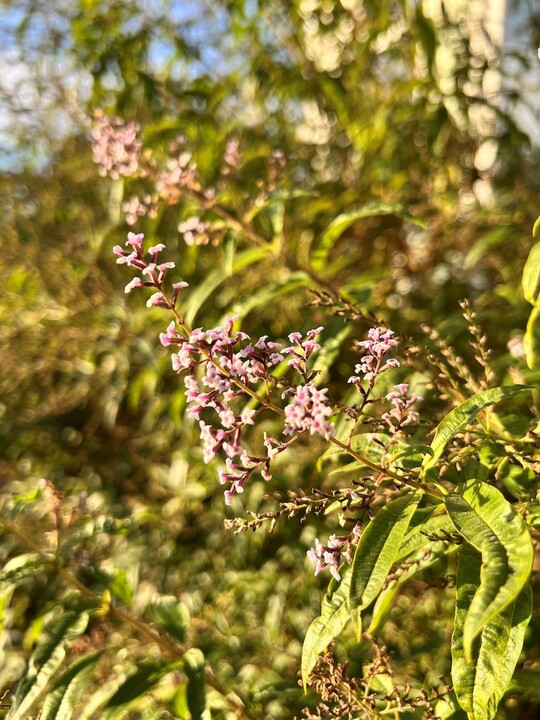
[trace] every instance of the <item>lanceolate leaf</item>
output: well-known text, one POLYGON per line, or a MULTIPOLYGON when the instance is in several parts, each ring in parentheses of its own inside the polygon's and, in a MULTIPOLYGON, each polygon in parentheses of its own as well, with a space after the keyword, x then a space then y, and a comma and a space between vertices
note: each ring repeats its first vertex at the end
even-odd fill
POLYGON ((151 617, 165 629, 170 634, 182 642, 184 641, 190 621, 189 611, 186 605, 173 596, 162 596, 152 601, 149 606, 149 610, 151 617))
POLYGON ((540 291, 540 242, 537 242, 532 248, 525 264, 522 276, 522 286, 524 298, 533 305, 536 305, 540 291))
POLYGON ((325 267, 329 253, 335 243, 342 233, 357 221, 364 218, 381 215, 394 215, 414 224, 425 227, 424 223, 418 219, 413 217, 402 205, 394 203, 372 202, 344 213, 336 217, 323 233, 312 257, 312 265, 315 270, 320 271, 325 267))
POLYGON ((526 330, 523 340, 523 344, 525 352, 525 356, 528 367, 532 370, 536 368, 536 364, 538 341, 538 332, 537 330, 538 320, 540 316, 540 305, 535 305, 531 312, 527 323, 526 330))
POLYGON ((103 653, 103 650, 83 657, 74 662, 64 673, 47 696, 40 714, 40 720, 69 720, 72 716, 75 703, 86 686, 96 664, 103 653))
POLYGON ((129 676, 110 698, 107 703, 106 708, 116 708, 120 706, 125 705, 143 696, 145 692, 151 688, 165 676, 174 670, 182 666, 182 660, 156 660, 142 663, 135 672, 129 676))
POLYGON ((514 602, 529 579, 533 558, 533 548, 526 524, 497 489, 485 483, 472 480, 445 498, 448 512, 458 532, 481 553, 482 563, 479 586, 475 590, 463 623, 463 639, 464 651, 468 661, 472 661, 474 640, 490 620, 514 602))
POLYGON ((35 553, 28 553, 16 556, 6 563, 0 572, 0 587, 5 588, 13 587, 26 578, 30 577, 33 578, 38 574, 47 568, 41 557, 35 553))
POLYGON ((353 562, 350 592, 350 602, 351 608, 364 609, 376 598, 382 587, 391 568, 395 561, 412 516, 420 499, 420 493, 411 493, 394 500, 382 508, 370 522, 363 532, 356 550, 353 562))
POLYGON ((494 717, 499 703, 510 682, 522 647, 525 631, 532 612, 532 592, 528 584, 513 602, 487 622, 473 648, 473 654, 469 659, 465 653, 464 638, 464 628, 481 576, 481 555, 466 542, 460 549, 454 631, 452 641, 452 679, 458 701, 471 720, 490 720, 494 717))
POLYGON ((204 679, 205 667, 205 656, 199 648, 191 648, 184 654, 184 671, 188 679, 187 692, 187 702, 192 720, 210 720, 210 712, 206 707, 206 696, 204 679))
POLYGON ((238 302, 233 308, 233 312, 239 314, 242 319, 255 309, 262 306, 267 306, 273 302, 277 298, 282 295, 291 293, 298 288, 307 286, 311 281, 308 275, 302 271, 296 271, 288 274, 280 280, 264 286, 258 291, 253 293, 247 298, 238 302))
MULTIPOLYGON (((420 572, 434 564, 442 557, 457 550, 458 545, 444 540, 431 540, 415 532, 409 532, 406 536, 395 562, 396 565, 403 563, 399 569, 395 580, 380 593, 374 605, 372 617, 368 632, 375 634, 383 624, 392 606, 395 597, 405 583, 420 572), (416 547, 416 551, 411 553, 412 547, 416 547)), ((442 535, 447 532, 447 526, 442 522, 437 522, 432 528, 438 527, 438 532, 442 535)), ((449 525, 451 525, 449 518, 446 514, 431 519, 438 521, 446 520, 449 525)), ((433 535, 438 533, 434 530, 433 535)))
POLYGON ((424 508, 417 510, 410 522, 408 531, 404 537, 395 560, 396 565, 401 562, 413 554, 422 550, 431 551, 438 540, 445 540, 453 533, 455 533, 455 528, 449 516, 445 510, 442 514, 434 514, 438 507, 444 507, 441 505, 436 507, 424 508), (421 521, 416 524, 417 519, 421 521))
POLYGON ((26 676, 20 682, 14 695, 8 720, 21 720, 26 717, 32 705, 45 689, 48 683, 63 662, 67 649, 85 629, 88 623, 88 613, 84 612, 68 611, 53 619, 46 627, 42 638, 36 647, 30 661, 26 676))
POLYGON ((183 307, 184 317, 188 325, 191 325, 202 305, 209 297, 215 289, 229 277, 249 266, 265 259, 271 253, 271 246, 252 248, 239 253, 232 259, 228 262, 226 257, 224 263, 214 271, 207 276, 205 280, 194 289, 186 300, 183 307))
POLYGON ((341 579, 339 583, 333 579, 330 584, 328 592, 324 597, 321 604, 321 613, 319 617, 315 618, 309 627, 304 640, 301 665, 303 686, 305 690, 309 675, 316 664, 319 656, 332 640, 339 635, 351 616, 349 604, 349 593, 352 571, 352 567, 348 565, 340 568, 341 579))
POLYGON ((530 386, 518 385, 510 385, 491 389, 479 393, 469 398, 451 411, 438 426, 433 440, 431 444, 433 455, 426 455, 422 467, 424 473, 436 464, 443 452, 448 441, 467 425, 472 422, 478 413, 485 408, 507 398, 513 397, 524 392, 530 392, 534 389, 530 386))

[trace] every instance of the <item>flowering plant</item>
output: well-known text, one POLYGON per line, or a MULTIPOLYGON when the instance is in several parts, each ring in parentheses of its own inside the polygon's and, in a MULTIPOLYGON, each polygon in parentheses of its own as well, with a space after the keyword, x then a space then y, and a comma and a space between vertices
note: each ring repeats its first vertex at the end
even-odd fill
MULTIPOLYGON (((317 574, 328 567, 333 579, 322 602, 321 613, 309 627, 304 643, 302 673, 304 688, 311 682, 321 689, 320 680, 310 680, 320 656, 353 616, 360 632, 363 615, 371 616, 369 633, 383 623, 390 603, 403 582, 447 555, 458 552, 457 599, 452 646, 452 674, 456 699, 470 717, 490 720, 512 676, 533 606, 529 581, 534 553, 525 521, 473 461, 465 460, 464 475, 460 477, 465 448, 447 452, 450 441, 479 418, 480 412, 501 400, 533 391, 528 385, 487 387, 460 403, 439 423, 429 447, 408 442, 405 430, 419 421, 419 412, 413 408, 422 398, 415 393, 408 395, 408 383, 398 383, 382 397, 373 397, 378 380, 387 371, 401 364, 389 354, 399 345, 393 331, 375 326, 357 346, 363 354, 348 382, 357 390, 362 402, 337 408, 328 398, 328 388, 318 389, 311 359, 321 348, 317 338, 324 328, 289 334, 290 346, 284 347, 264 336, 253 342, 247 333, 234 329, 235 318, 227 318, 218 328, 190 330, 177 307, 179 293, 187 284, 182 281, 173 283, 170 297, 163 282, 173 263, 156 264, 157 253, 165 249, 163 244, 149 249, 145 260, 142 235, 129 234, 127 244, 135 249, 130 252, 115 246, 118 261, 138 270, 149 279, 135 278, 125 288, 151 286, 156 290, 147 303, 169 310, 175 318, 160 336, 162 344, 180 346, 171 358, 174 371, 184 374, 189 416, 198 420, 206 463, 222 451, 226 464, 217 468, 220 482, 228 486, 224 497, 229 505, 234 494, 243 493, 245 484, 256 469, 270 482, 272 460, 307 433, 320 435, 336 450, 353 458, 355 467, 364 467, 368 475, 327 499, 303 496, 301 504, 287 503, 271 517, 338 510, 341 526, 351 525, 349 535, 332 534, 325 545, 317 538, 308 553, 317 574), (244 445, 243 432, 267 409, 285 418, 282 434, 289 440, 264 436, 265 455, 252 454, 244 445), (377 424, 385 433, 356 434, 370 403, 389 404, 377 424), (285 360, 298 376, 293 381, 273 374, 275 368, 285 360), (457 473, 457 483, 437 477, 443 462, 457 473), (330 419, 341 413, 348 430, 339 429, 330 419), (375 511, 383 487, 390 501, 375 511), (200 418, 212 410, 213 425, 200 418), (500 667, 496 677, 487 669, 494 665, 500 667), (354 442, 366 440, 364 452, 354 442)), ((448 688, 413 696, 395 689, 386 695, 360 695, 354 687, 355 701, 348 705, 349 718, 359 711, 388 709, 397 701, 418 708, 424 703, 430 713, 451 702, 448 688)), ((333 701, 337 718, 345 707, 336 686, 321 690, 324 699, 333 701)), ((482 358, 486 356, 485 345, 470 309, 463 305, 482 358)), ((228 524, 238 530, 252 528, 270 518, 268 513, 244 524, 241 518, 228 524)))
MULTIPOLYGON (((285 656, 289 675, 302 674, 293 712, 308 718, 449 717, 465 713, 473 720, 491 720, 506 693, 537 682, 536 667, 526 666, 512 677, 523 647, 530 657, 532 536, 538 530, 536 424, 529 407, 535 400, 534 376, 538 277, 536 249, 524 269, 524 296, 534 307, 521 351, 519 337, 512 338, 516 361, 491 357, 486 336, 469 304, 462 305, 472 352, 465 359, 433 328, 386 322, 374 317, 374 303, 358 303, 350 286, 341 294, 335 268, 348 270, 354 259, 336 257, 335 244, 345 229, 379 211, 418 222, 395 205, 378 204, 339 214, 319 236, 288 253, 284 240, 287 196, 278 185, 286 157, 275 152, 261 173, 267 175, 239 213, 225 186, 242 169, 241 143, 231 139, 217 163, 214 186, 206 187, 186 137, 171 143, 164 158, 143 147, 136 124, 98 114, 92 143, 100 174, 112 178, 111 197, 123 210, 128 226, 142 225, 145 232, 129 232, 126 244, 113 247, 118 265, 135 271, 107 328, 108 340, 117 329, 149 327, 169 354, 162 387, 150 382, 146 391, 149 406, 159 392, 153 438, 160 437, 162 457, 143 477, 157 500, 153 508, 129 497, 130 477, 119 480, 119 494, 128 486, 129 512, 120 517, 106 492, 98 493, 90 476, 87 491, 67 498, 52 480, 12 488, 3 503, 0 522, 11 544, 0 582, 7 638, 29 656, 28 665, 10 665, 11 720, 23 720, 44 697, 41 719, 106 716, 217 719, 281 717, 290 698, 273 675, 285 656), (174 238, 166 249, 158 222, 165 208, 173 214, 181 205, 182 277, 175 276, 174 238), (266 541, 266 556, 277 556, 238 584, 230 554, 256 553, 266 541), (43 612, 22 641, 17 635, 31 582, 43 593, 43 612), (259 685, 246 651, 263 633, 270 675, 259 685), (287 622, 290 644, 273 659, 276 629, 287 622), (288 302, 302 287, 311 289, 311 304, 288 302), (147 290, 146 309, 139 312, 131 293, 147 290), (225 515, 224 527, 237 535, 227 541, 214 530, 225 515), (212 562, 199 549, 208 535, 212 562), (316 583, 330 582, 321 599, 316 583), (289 545, 275 550, 280 532, 289 545), (123 203, 124 188, 136 193, 123 203), (170 436, 183 448, 170 449, 170 436), (246 631, 246 643, 234 645, 246 631)), ((168 354, 136 337, 139 400, 146 372, 168 354)), ((136 465, 146 466, 147 424, 129 450, 136 465)), ((114 351, 111 376, 128 361, 114 335, 114 351)), ((120 427, 115 453, 125 456, 120 427)), ((136 391, 125 403, 137 407, 136 391)))

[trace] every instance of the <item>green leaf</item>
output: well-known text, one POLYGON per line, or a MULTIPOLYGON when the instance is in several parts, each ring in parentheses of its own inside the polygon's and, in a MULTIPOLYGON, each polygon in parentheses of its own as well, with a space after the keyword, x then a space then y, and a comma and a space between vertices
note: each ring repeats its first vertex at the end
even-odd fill
POLYGON ((186 633, 190 620, 189 610, 185 604, 178 601, 175 596, 163 596, 154 600, 149 604, 148 609, 152 619, 164 628, 169 634, 182 642, 185 640, 186 633))
POLYGON ((473 641, 492 618, 513 603, 529 579, 534 555, 532 543, 525 522, 497 489, 485 483, 473 480, 459 487, 458 491, 447 496, 445 502, 449 515, 457 530, 482 556, 482 567, 480 579, 463 624, 463 639, 465 655, 470 662, 473 655, 473 641))
POLYGON ((537 362, 536 362, 538 342, 537 331, 538 318, 540 317, 540 306, 535 306, 531 312, 527 323, 526 330, 523 341, 527 365, 531 370, 535 369, 537 362))
POLYGON ((267 306, 275 300, 279 296, 290 293, 298 288, 307 286, 311 281, 308 275, 302 271, 297 271, 290 273, 282 279, 262 287, 260 291, 252 293, 249 298, 245 299, 235 305, 233 312, 239 314, 241 318, 245 318, 252 310, 262 306, 267 306))
POLYGON ((410 493, 392 501, 381 509, 370 522, 363 532, 356 550, 353 562, 350 595, 350 604, 352 608, 364 609, 375 599, 382 588, 389 572, 394 563, 413 514, 421 497, 419 493, 410 493))
POLYGON ((116 691, 110 698, 107 703, 106 708, 115 708, 130 703, 143 695, 166 675, 182 666, 182 660, 165 661, 161 660, 156 660, 143 663, 121 684, 116 691))
POLYGON ((45 699, 40 716, 40 720, 70 720, 75 704, 83 690, 87 685, 94 668, 104 651, 102 650, 78 659, 66 670, 45 699))
POLYGON ((431 550, 433 545, 439 541, 429 539, 432 537, 445 538, 455 532, 455 528, 449 516, 445 511, 443 514, 432 514, 443 505, 426 508, 422 508, 416 511, 411 520, 408 531, 404 537, 396 557, 395 562, 397 564, 419 551, 426 549, 431 550))
POLYGON ((472 422, 478 413, 487 407, 507 398, 513 397, 524 392, 531 392, 534 388, 523 385, 509 385, 483 391, 469 398, 451 411, 442 421, 437 428, 431 446, 433 455, 426 455, 422 464, 422 474, 425 475, 426 471, 435 466, 441 456, 448 441, 465 427, 472 422))
POLYGON ((29 577, 33 578, 38 574, 46 570, 47 567, 42 558, 36 553, 24 553, 13 558, 5 564, 0 573, 0 586, 9 587, 13 587, 23 580, 29 577))
MULTIPOLYGON (((374 605, 372 616, 368 632, 373 634, 377 633, 384 622, 394 603, 395 597, 405 583, 420 572, 434 564, 442 557, 457 550, 458 545, 446 540, 430 540, 415 529, 406 535, 394 564, 399 565, 406 559, 405 563, 398 569, 396 577, 379 595, 374 605)), ((443 536, 448 532, 453 532, 454 528, 447 514, 432 518, 426 525, 426 532, 428 532, 427 525, 429 524, 429 534, 443 536)))
POLYGON ((524 587, 514 602, 492 617, 484 626, 478 640, 474 645, 472 656, 468 657, 465 644, 465 627, 481 578, 482 556, 465 542, 460 549, 458 569, 454 631, 452 639, 452 679, 458 701, 471 720, 490 720, 495 716, 498 705, 510 682, 522 648, 525 631, 532 613, 532 593, 529 585, 524 587))
POLYGON ((394 215, 421 227, 425 227, 424 223, 410 214, 404 206, 396 203, 372 202, 347 212, 343 213, 336 217, 323 233, 312 255, 312 266, 316 271, 320 271, 324 269, 327 263, 328 256, 333 246, 342 233, 358 220, 368 217, 383 215, 394 215))
POLYGON ((536 305, 540 291, 540 242, 536 242, 530 251, 523 270, 522 279, 522 288, 524 297, 531 305, 536 305))
POLYGON ((333 639, 338 636, 350 618, 349 595, 352 568, 350 565, 340 568, 341 581, 332 580, 328 590, 321 603, 321 614, 313 620, 308 629, 304 640, 302 652, 301 668, 303 685, 306 691, 308 677, 315 666, 319 656, 333 639))
POLYGON ((46 626, 42 637, 30 659, 26 675, 19 683, 13 698, 10 712, 7 716, 8 720, 22 720, 38 697, 43 693, 48 683, 61 665, 66 654, 66 650, 86 628, 89 617, 87 612, 67 611, 52 619, 46 626))
POLYGON ((538 236, 540 232, 540 215, 535 222, 533 226, 532 235, 532 236, 535 240, 538 236))
POLYGON ((215 290, 220 285, 228 278, 239 272, 247 267, 265 259, 271 253, 271 246, 263 247, 251 248, 240 253, 238 253, 234 259, 226 257, 222 265, 208 275, 191 293, 181 308, 181 312, 187 324, 191 325, 203 304, 215 290))
POLYGON ((313 382, 317 386, 326 383, 331 367, 340 354, 343 343, 349 337, 352 327, 348 325, 322 343, 321 349, 317 354, 315 361, 312 366, 312 370, 318 372, 313 382))
POLYGON ((187 704, 193 720, 210 720, 210 714, 206 707, 206 697, 204 681, 205 665, 205 660, 204 655, 200 649, 196 648, 192 648, 184 654, 184 671, 188 679, 187 692, 187 704))
POLYGON ((488 252, 492 250, 499 245, 507 242, 512 236, 515 231, 513 227, 509 225, 503 225, 493 228, 484 235, 480 236, 474 243, 464 259, 464 268, 468 270, 472 268, 478 264, 488 252))

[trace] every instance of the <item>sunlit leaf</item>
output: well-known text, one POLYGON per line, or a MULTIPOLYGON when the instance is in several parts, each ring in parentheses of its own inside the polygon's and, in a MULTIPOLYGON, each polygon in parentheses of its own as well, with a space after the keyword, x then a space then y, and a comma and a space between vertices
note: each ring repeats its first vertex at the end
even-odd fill
POLYGON ((417 506, 421 496, 417 493, 410 493, 392 501, 380 509, 364 530, 362 534, 354 556, 350 592, 350 600, 351 608, 365 608, 377 597, 397 556, 412 516, 417 506))
POLYGON ((301 287, 305 287, 311 283, 309 276, 305 273, 301 271, 292 272, 282 279, 264 286, 260 291, 252 293, 250 296, 239 302, 233 307, 233 312, 239 314, 242 319, 255 309, 267 306, 282 295, 286 295, 301 287))
POLYGON ((26 675, 20 682, 14 694, 8 720, 23 720, 34 703, 45 690, 49 682, 63 662, 66 654, 66 650, 86 628, 89 619, 88 612, 67 611, 52 619, 46 626, 41 639, 36 646, 30 659, 26 675))
POLYGON ((472 649, 470 657, 466 651, 464 634, 471 606, 475 599, 479 583, 481 583, 482 556, 465 542, 460 549, 458 571, 454 631, 452 639, 452 679, 458 701, 471 720, 491 720, 495 715, 499 703, 509 684, 522 648, 525 631, 532 612, 532 593, 529 585, 525 586, 515 600, 498 613, 492 616, 484 626, 472 649))
POLYGON ((301 666, 303 686, 305 690, 309 675, 315 666, 320 655, 334 638, 338 636, 351 617, 351 613, 349 605, 349 594, 352 568, 349 564, 340 568, 341 580, 332 579, 328 591, 321 602, 321 614, 312 621, 307 631, 303 645, 301 666))
POLYGON ((533 558, 533 548, 525 522, 497 489, 485 483, 473 480, 460 487, 458 491, 447 496, 445 502, 449 514, 458 532, 475 548, 481 553, 482 567, 479 585, 476 589, 463 624, 463 644, 466 657, 470 661, 473 655, 473 642, 486 624, 515 600, 529 579, 533 558))
MULTIPOLYGON (((227 278, 256 263, 268 257, 271 251, 271 247, 256 247, 238 253, 229 261, 225 261, 215 270, 207 275, 205 279, 197 285, 186 299, 180 311, 187 324, 191 325, 203 304, 210 296, 227 278)), ((232 253, 232 246, 230 245, 232 253)))
POLYGON ((84 656, 75 661, 62 675, 48 694, 41 709, 40 720, 69 720, 72 716, 73 710, 76 702, 88 683, 96 664, 105 651, 100 651, 84 656))
POLYGON ((487 407, 507 398, 514 397, 524 392, 531 392, 534 388, 524 385, 509 385, 483 391, 469 398, 451 411, 437 427, 434 438, 431 444, 433 455, 426 455, 422 467, 424 473, 430 468, 436 465, 450 439, 473 421, 479 412, 487 407))
POLYGON ((537 302, 538 297, 540 290, 540 242, 537 242, 530 251, 523 270, 522 279, 522 287, 524 298, 534 306, 537 302))
POLYGON ((527 365, 531 370, 536 368, 537 361, 537 348, 539 343, 538 338, 538 320, 540 316, 540 306, 535 305, 531 312, 527 322, 526 330, 523 339, 523 343, 527 365))

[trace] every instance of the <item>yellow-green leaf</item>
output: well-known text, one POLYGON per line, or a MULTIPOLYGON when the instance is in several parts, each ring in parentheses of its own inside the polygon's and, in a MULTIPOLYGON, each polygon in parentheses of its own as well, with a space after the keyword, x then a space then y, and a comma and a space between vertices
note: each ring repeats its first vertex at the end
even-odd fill
POLYGON ((479 584, 475 591, 463 623, 463 642, 465 655, 470 663, 473 656, 473 642, 489 621, 515 601, 521 591, 528 581, 531 572, 533 557, 533 548, 525 522, 497 489, 485 483, 472 480, 445 498, 446 507, 456 529, 482 555, 482 565, 479 584))
POLYGON ((314 251, 312 258, 312 265, 315 270, 320 271, 324 269, 327 263, 328 256, 333 246, 343 232, 358 220, 368 217, 383 215, 394 215, 421 227, 425 227, 424 223, 410 214, 405 207, 397 203, 379 202, 372 202, 339 215, 333 220, 323 233, 314 251))
POLYGON ((536 305, 540 291, 540 242, 537 242, 530 251, 523 270, 522 279, 522 287, 524 298, 533 305, 536 305))
POLYGON ((316 664, 320 654, 328 645, 342 630, 351 616, 349 604, 349 595, 352 567, 346 565, 340 568, 341 581, 332 580, 327 593, 324 597, 321 604, 321 614, 310 625, 306 634, 303 645, 301 667, 303 684, 305 689, 309 675, 316 664))
POLYGON ((430 468, 435 466, 450 439, 472 422, 480 411, 506 398, 513 397, 524 392, 531 392, 533 388, 525 385, 509 385, 507 386, 499 387, 480 392, 469 398, 451 411, 441 422, 437 428, 431 446, 433 455, 426 455, 422 464, 423 475, 430 468))
POLYGON ((395 561, 412 516, 421 497, 419 493, 410 493, 394 500, 382 508, 370 522, 363 532, 356 550, 353 562, 350 592, 350 602, 351 608, 364 609, 376 598, 383 586, 389 572, 395 561))
POLYGON ((461 706, 467 713, 470 720, 490 720, 495 716, 498 705, 511 680, 522 647, 525 631, 532 612, 532 593, 529 585, 525 586, 515 600, 503 610, 495 615, 486 623, 473 647, 472 656, 468 657, 465 651, 464 632, 471 605, 474 600, 481 577, 482 557, 469 543, 464 543, 460 550, 457 578, 457 589, 454 631, 452 639, 452 679, 457 698, 461 706))

